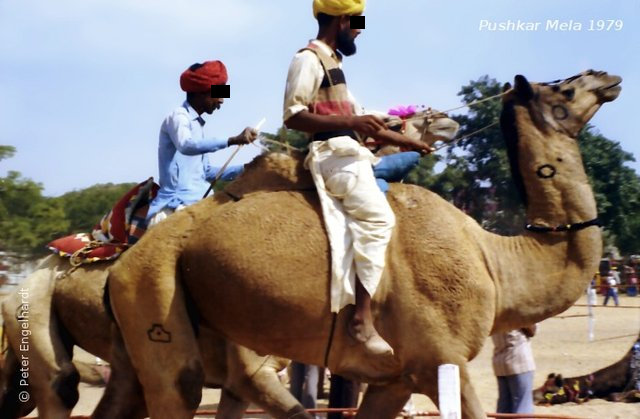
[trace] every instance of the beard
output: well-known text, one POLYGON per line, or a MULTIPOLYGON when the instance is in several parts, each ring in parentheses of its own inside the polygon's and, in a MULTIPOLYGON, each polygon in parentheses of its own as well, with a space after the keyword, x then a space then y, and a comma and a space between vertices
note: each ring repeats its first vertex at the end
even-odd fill
POLYGON ((355 42, 355 38, 350 37, 350 32, 347 28, 347 30, 341 31, 338 34, 336 46, 339 52, 346 56, 351 56, 356 53, 357 48, 355 42))

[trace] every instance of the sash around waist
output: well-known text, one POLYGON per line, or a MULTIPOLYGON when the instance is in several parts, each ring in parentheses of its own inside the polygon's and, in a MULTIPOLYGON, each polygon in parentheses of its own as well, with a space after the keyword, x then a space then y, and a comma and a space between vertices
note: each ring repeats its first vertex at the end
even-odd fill
POLYGON ((347 136, 357 141, 359 140, 356 134, 353 130, 335 130, 333 131, 327 131, 315 133, 311 135, 311 141, 324 141, 334 137, 347 136))

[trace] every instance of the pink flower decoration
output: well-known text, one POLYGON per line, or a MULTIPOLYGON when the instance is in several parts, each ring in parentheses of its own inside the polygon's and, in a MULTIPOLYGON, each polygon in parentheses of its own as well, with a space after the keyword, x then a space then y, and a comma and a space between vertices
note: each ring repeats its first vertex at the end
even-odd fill
POLYGON ((398 106, 389 110, 388 113, 390 115, 398 116, 401 118, 406 118, 411 116, 415 114, 417 109, 417 105, 411 105, 407 106, 398 106))

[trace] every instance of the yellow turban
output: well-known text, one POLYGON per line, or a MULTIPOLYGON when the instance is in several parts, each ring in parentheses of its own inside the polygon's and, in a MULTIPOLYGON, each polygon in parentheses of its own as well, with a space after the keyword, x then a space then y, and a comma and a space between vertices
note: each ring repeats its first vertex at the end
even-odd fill
POLYGON ((331 16, 354 15, 361 14, 364 10, 366 0, 313 0, 313 12, 315 17, 317 17, 319 13, 324 13, 331 16))

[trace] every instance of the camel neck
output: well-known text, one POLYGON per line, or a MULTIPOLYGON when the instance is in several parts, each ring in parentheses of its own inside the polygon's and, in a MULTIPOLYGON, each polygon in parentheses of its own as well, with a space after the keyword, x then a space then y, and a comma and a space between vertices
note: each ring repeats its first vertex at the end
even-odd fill
MULTIPOLYGON (((484 250, 490 272, 496 285, 496 322, 493 329, 502 330, 534 323, 562 311, 579 297, 596 270, 601 250, 601 235, 599 227, 591 226, 579 231, 546 233, 528 232, 516 237, 491 236, 484 250)), ((529 111, 523 107, 516 107, 515 114, 518 131, 517 147, 519 167, 527 197, 527 222, 548 227, 591 220, 597 217, 595 200, 585 172, 576 140, 552 130, 542 132, 531 119, 529 111)))
POLYGON ((518 142, 519 168, 527 195, 527 221, 532 224, 544 226, 556 226, 583 222, 597 218, 597 209, 592 190, 585 172, 577 140, 547 127, 544 131, 535 124, 526 108, 516 107, 516 120, 518 127, 518 142))

